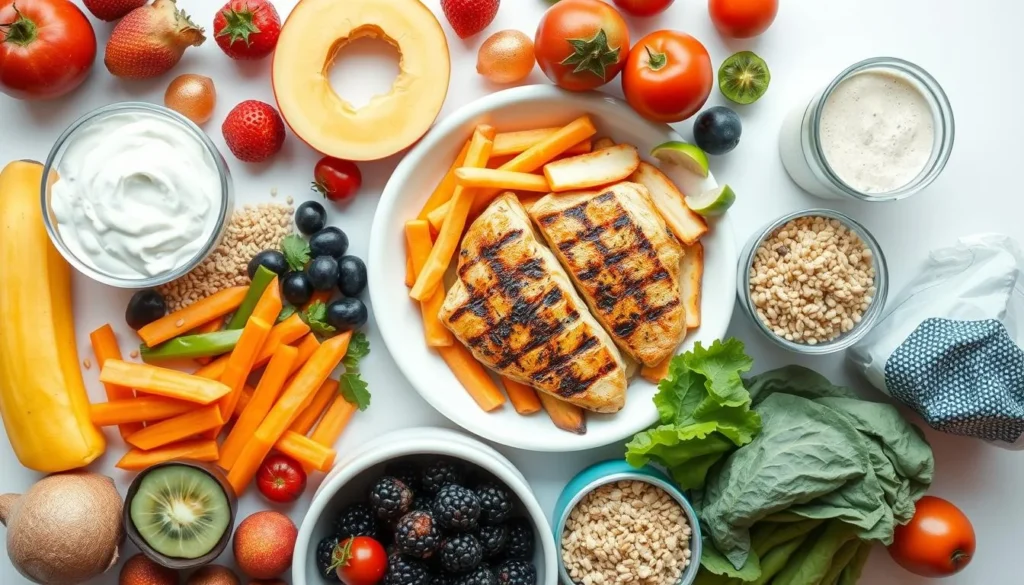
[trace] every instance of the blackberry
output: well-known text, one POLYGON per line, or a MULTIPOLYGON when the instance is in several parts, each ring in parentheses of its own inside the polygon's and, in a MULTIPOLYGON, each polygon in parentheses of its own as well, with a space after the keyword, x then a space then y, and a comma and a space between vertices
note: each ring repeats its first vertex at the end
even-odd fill
POLYGON ((430 585, 430 575, 426 567, 421 561, 403 556, 399 554, 393 554, 389 556, 387 569, 383 581, 384 585, 430 585))
POLYGON ((441 546, 441 533, 435 525, 433 517, 429 513, 421 511, 413 511, 402 517, 398 522, 395 529, 395 541, 401 553, 421 559, 431 558, 441 546))
POLYGON ((393 462, 388 464, 385 468, 385 475, 397 478, 401 481, 416 494, 420 491, 420 477, 421 471, 419 466, 411 460, 406 459, 393 462))
POLYGON ((424 491, 430 494, 436 494, 443 486, 451 484, 462 484, 464 479, 464 471, 462 465, 454 461, 447 459, 438 459, 425 467, 421 475, 421 485, 424 491))
POLYGON ((513 511, 514 504, 511 496, 505 488, 493 483, 485 483, 478 486, 475 491, 480 501, 481 512, 480 519, 481 524, 497 525, 504 522, 509 518, 513 511))
POLYGON ((415 495, 412 506, 412 511, 422 511, 431 512, 433 507, 434 499, 432 496, 420 493, 415 495))
POLYGON ((454 585, 454 580, 452 575, 446 573, 436 572, 430 577, 430 585, 454 585))
POLYGON ((473 535, 460 535, 445 540, 442 545, 440 551, 441 564, 444 570, 451 573, 463 573, 471 571, 479 566, 483 558, 483 549, 479 541, 473 535))
POLYGON ((508 541, 509 531, 508 527, 503 524, 491 526, 480 526, 476 535, 482 546, 485 558, 493 558, 502 554, 508 541))
POLYGON ((329 536, 320 541, 317 547, 316 558, 316 562, 320 575, 326 579, 332 581, 338 579, 335 569, 332 568, 333 562, 333 554, 340 540, 338 536, 329 536))
POLYGON ((334 533, 342 540, 358 536, 377 537, 379 529, 379 524, 373 512, 369 506, 363 503, 356 503, 345 507, 337 517, 334 524, 334 533))
POLYGON ((536 585, 537 581, 537 576, 535 567, 529 562, 522 560, 507 560, 496 567, 494 573, 499 585, 536 585))
POLYGON ((520 518, 512 519, 508 524, 509 532, 509 537, 506 545, 505 554, 508 559, 532 559, 534 550, 534 532, 532 527, 526 519, 520 518))
POLYGON ((487 565, 483 564, 471 572, 460 576, 455 580, 453 585, 497 585, 498 581, 492 570, 487 565))
POLYGON ((377 518, 386 521, 396 520, 410 511, 412 505, 413 493, 405 484, 396 478, 389 476, 382 476, 372 486, 369 493, 369 503, 377 518))
POLYGON ((459 485, 451 484, 445 486, 438 492, 434 502, 433 509, 434 518, 443 529, 459 532, 468 532, 474 530, 477 526, 481 511, 479 498, 473 491, 459 485))

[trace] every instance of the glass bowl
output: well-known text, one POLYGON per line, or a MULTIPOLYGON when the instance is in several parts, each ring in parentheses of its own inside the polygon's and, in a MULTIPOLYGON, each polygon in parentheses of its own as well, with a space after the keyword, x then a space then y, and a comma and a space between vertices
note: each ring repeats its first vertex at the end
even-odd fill
POLYGON ((234 204, 232 180, 226 161, 210 138, 195 124, 177 112, 161 106, 140 102, 122 102, 99 108, 83 116, 70 125, 56 141, 46 160, 40 192, 44 223, 51 241, 63 257, 81 273, 96 281, 114 287, 132 289, 148 288, 164 284, 182 277, 201 263, 218 245, 226 229, 234 204), (54 181, 47 178, 60 169, 62 159, 70 144, 85 130, 98 121, 111 117, 128 113, 152 116, 179 126, 198 141, 216 169, 220 184, 220 196, 210 211, 217 214, 213 230, 192 257, 159 274, 129 278, 106 271, 79 257, 63 239, 51 203, 51 188, 54 181))
POLYGON ((887 264, 880 246, 875 238, 860 224, 844 214, 828 209, 812 209, 788 214, 773 221, 752 235, 741 252, 737 273, 737 292, 740 306, 765 336, 778 345, 793 352, 810 355, 822 355, 841 351, 851 346, 867 334, 880 318, 884 308, 889 282, 887 264), (876 291, 870 304, 853 328, 828 341, 815 344, 797 343, 777 334, 759 317, 751 295, 749 282, 757 248, 775 231, 790 221, 802 217, 823 217, 837 220, 858 236, 872 253, 875 272, 874 284, 876 291))

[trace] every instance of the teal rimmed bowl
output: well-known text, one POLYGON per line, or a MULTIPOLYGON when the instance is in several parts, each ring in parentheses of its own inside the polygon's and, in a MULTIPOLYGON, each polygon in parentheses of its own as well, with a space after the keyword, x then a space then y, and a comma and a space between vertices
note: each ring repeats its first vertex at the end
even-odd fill
POLYGON ((574 583, 570 577, 563 561, 561 542, 566 523, 571 512, 584 497, 601 486, 620 481, 642 481, 656 486, 662 489, 680 505, 692 531, 689 544, 691 552, 690 562, 674 585, 691 585, 696 578, 699 568, 702 549, 702 540, 700 526, 695 512, 683 492, 675 486, 665 474, 650 465, 635 469, 623 460, 608 460, 593 465, 579 472, 564 488, 556 503, 552 519, 557 551, 559 577, 562 584, 570 585, 574 583))

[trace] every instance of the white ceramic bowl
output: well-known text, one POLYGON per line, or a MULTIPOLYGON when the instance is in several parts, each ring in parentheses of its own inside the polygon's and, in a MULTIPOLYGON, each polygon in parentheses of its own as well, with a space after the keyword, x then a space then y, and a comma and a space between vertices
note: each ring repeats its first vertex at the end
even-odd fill
POLYGON ((324 581, 318 574, 315 559, 316 545, 327 536, 335 515, 346 505, 362 499, 371 482, 382 472, 385 465, 394 460, 413 455, 439 455, 461 460, 478 467, 491 474, 501 483, 507 486, 520 504, 519 509, 532 523, 536 539, 534 563, 537 569, 537 585, 557 585, 557 555, 550 525, 524 476, 503 456, 492 448, 459 432, 440 428, 412 428, 388 433, 365 443, 338 462, 315 493, 309 509, 300 527, 293 554, 292 585, 321 585, 324 581))
MULTIPOLYGON (((396 363, 415 389, 438 411, 464 428, 491 441, 518 448, 539 451, 569 451, 587 449, 615 442, 652 425, 658 417, 652 401, 657 386, 638 378, 631 382, 626 408, 613 415, 588 414, 588 433, 578 436, 558 429, 543 414, 520 416, 509 406, 488 414, 476 405, 436 352, 425 346, 419 306, 410 300, 405 283, 404 223, 416 215, 476 125, 485 122, 503 131, 562 125, 581 115, 589 113, 603 136, 635 145, 645 154, 663 142, 682 138, 667 125, 647 122, 620 100, 598 93, 571 93, 546 84, 516 88, 492 94, 462 108, 435 126, 403 159, 384 190, 372 226, 369 256, 369 288, 378 328, 396 363)), ((737 251, 728 214, 717 220, 702 241, 706 253, 701 326, 686 337, 683 350, 700 340, 705 346, 725 335, 732 313, 735 296, 737 251)), ((716 185, 712 176, 703 181, 684 171, 662 167, 683 192, 698 192, 716 185)))

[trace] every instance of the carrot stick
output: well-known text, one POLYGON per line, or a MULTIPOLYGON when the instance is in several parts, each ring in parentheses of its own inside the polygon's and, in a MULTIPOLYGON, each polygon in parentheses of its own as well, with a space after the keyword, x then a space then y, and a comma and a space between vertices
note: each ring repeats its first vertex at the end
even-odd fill
POLYGON ((443 226, 444 221, 450 208, 448 205, 442 205, 427 214, 427 218, 431 226, 435 231, 440 232, 440 230, 443 226))
POLYGON ((187 307, 169 314, 139 329, 137 333, 149 347, 153 347, 217 318, 225 315, 235 310, 242 302, 248 289, 245 285, 222 290, 187 307))
POLYGON ((467 157, 471 143, 469 139, 463 146, 460 152, 442 179, 429 197, 418 215, 418 219, 426 219, 426 214, 452 198, 456 186, 454 174, 455 169, 463 166, 467 157))
MULTIPOLYGON (((110 324, 106 324, 90 333, 90 341, 97 364, 103 365, 108 359, 122 360, 122 355, 115 334, 110 324)), ((135 394, 132 388, 115 384, 104 384, 105 391, 109 401, 118 401, 135 398, 135 394)), ((118 425, 122 439, 135 432, 144 428, 143 422, 147 419, 141 419, 134 422, 126 422, 118 425)))
POLYGON ((352 336, 350 331, 324 341, 288 384, 281 396, 247 443, 229 472, 228 479, 238 495, 242 494, 255 474, 260 464, 276 443, 312 399, 313 395, 338 365, 346 352, 352 336))
POLYGON ((218 447, 216 441, 196 439, 178 442, 155 449, 147 451, 135 448, 128 451, 117 463, 115 467, 128 471, 140 471, 158 463, 179 459, 207 462, 217 461, 218 455, 218 447))
POLYGON ((205 432, 224 424, 218 405, 212 404, 184 414, 153 424, 129 436, 126 441, 135 447, 145 450, 149 450, 205 432))
POLYGON ((673 356, 670 356, 654 366, 643 366, 640 373, 642 378, 652 383, 657 384, 668 375, 670 363, 673 356))
POLYGON ((586 434, 587 429, 586 426, 585 414, 582 408, 542 392, 538 392, 538 397, 555 426, 566 431, 581 435, 586 434))
MULTIPOLYGON (((530 130, 496 133, 492 157, 510 155, 517 155, 525 151, 548 138, 560 129, 560 127, 553 127, 530 130)), ((593 146, 589 138, 574 145, 565 152, 569 154, 583 154, 589 152, 593 146)))
POLYGON ((305 468, 314 469, 325 473, 330 471, 336 456, 336 450, 313 441, 302 434, 287 430, 274 446, 278 450, 298 461, 305 468))
POLYGON ((292 367, 291 373, 293 374, 297 371, 308 361, 321 345, 312 332, 304 336, 296 346, 298 350, 298 355, 292 367))
POLYGON ((221 317, 217 317, 198 327, 194 330, 189 332, 191 334, 195 334, 210 333, 220 331, 224 325, 224 319, 221 317))
POLYGON ((231 389, 230 393, 220 400, 221 417, 228 421, 233 413, 244 384, 250 373, 259 351, 270 332, 272 327, 254 313, 243 329, 242 335, 230 356, 223 375, 220 380, 231 389))
POLYGON ((505 397, 486 370, 473 356, 468 349, 459 343, 446 347, 438 347, 437 350, 466 390, 482 409, 486 411, 492 411, 502 406, 505 402, 505 397))
POLYGON ((306 310, 310 307, 318 302, 328 304, 334 295, 334 291, 315 291, 308 302, 301 309, 306 310))
POLYGON ((275 276, 271 281, 264 291, 254 309, 250 319, 255 318, 260 319, 267 323, 274 324, 283 309, 283 301, 281 295, 278 277, 275 276))
POLYGON ((456 172, 456 179, 459 185, 467 188, 492 189, 500 189, 546 193, 551 192, 548 180, 543 176, 533 174, 508 171, 497 169, 459 168, 456 172))
POLYGON ((249 404, 255 391, 250 385, 244 385, 235 409, 234 416, 239 416, 249 404))
MULTIPOLYGON (((448 214, 433 246, 426 264, 419 274, 416 282, 409 293, 412 299, 423 301, 438 288, 456 250, 474 200, 474 190, 457 186, 452 197, 448 214)), ((491 151, 494 128, 482 124, 475 129, 465 163, 466 167, 484 167, 491 151)))
POLYGON ((187 413, 197 408, 196 404, 179 400, 154 396, 141 396, 122 400, 114 400, 104 403, 90 404, 90 420, 97 426, 127 425, 137 423, 141 426, 143 421, 157 421, 187 413))
POLYGON ((146 364, 126 362, 114 359, 109 359, 104 362, 100 375, 100 381, 104 383, 112 383, 134 388, 145 393, 170 398, 174 398, 203 405, 209 404, 230 393, 230 388, 220 382, 166 368, 146 364))
POLYGON ((221 446, 219 465, 225 469, 231 469, 242 449, 273 406, 283 388, 298 352, 296 348, 289 346, 282 346, 270 361, 245 409, 241 414, 221 446))
MULTIPOLYGON (((296 313, 289 317, 272 328, 263 345, 256 360, 253 365, 253 369, 261 367, 268 363, 277 347, 290 344, 303 337, 309 332, 309 328, 296 313)), ((224 373, 231 354, 219 358, 197 370, 194 375, 205 378, 219 380, 224 373)), ((310 354, 312 350, 308 351, 306 358, 310 354)))
POLYGON ((405 283, 408 289, 415 284, 415 273, 412 259, 407 243, 405 248, 406 252, 406 264, 405 283))
MULTIPOLYGON (((445 294, 440 285, 432 292, 428 298, 420 303, 426 341, 427 345, 433 347, 442 347, 452 345, 454 341, 451 333, 443 324, 439 318, 439 312, 444 300, 445 294)), ((431 239, 427 222, 420 220, 413 220, 406 223, 406 240, 413 263, 414 274, 418 275, 428 261, 431 245, 431 239)))
POLYGON ((533 414, 541 410, 541 404, 536 391, 531 387, 502 376, 501 380, 504 386, 509 399, 518 414, 525 415, 533 414))
POLYGON ((335 445, 357 409, 355 405, 351 403, 339 394, 334 397, 332 402, 311 434, 310 439, 327 447, 331 447, 335 445))
POLYGON ((334 396, 338 394, 338 382, 332 379, 327 379, 321 386, 316 393, 310 403, 295 420, 290 427, 289 430, 305 436, 316 423, 334 396))

